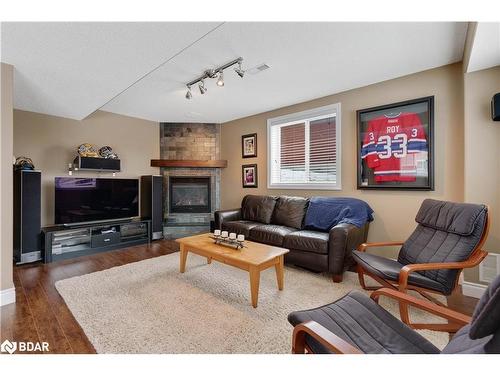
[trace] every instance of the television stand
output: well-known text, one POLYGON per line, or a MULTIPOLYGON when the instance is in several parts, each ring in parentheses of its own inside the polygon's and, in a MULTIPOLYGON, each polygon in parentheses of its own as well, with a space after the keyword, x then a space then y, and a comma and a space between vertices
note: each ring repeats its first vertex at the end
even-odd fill
POLYGON ((126 220, 121 220, 80 224, 68 226, 64 225, 55 225, 42 228, 43 254, 44 263, 46 263, 109 251, 131 246, 147 243, 151 242, 150 229, 151 224, 150 220, 142 220, 138 219, 126 220))

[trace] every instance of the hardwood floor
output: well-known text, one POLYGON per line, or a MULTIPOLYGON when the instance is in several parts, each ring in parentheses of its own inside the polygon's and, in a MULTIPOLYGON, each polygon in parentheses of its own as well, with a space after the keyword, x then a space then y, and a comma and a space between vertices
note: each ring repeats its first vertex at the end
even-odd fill
MULTIPOLYGON (((56 281, 158 256, 172 253, 178 250, 178 244, 172 241, 165 240, 153 242, 149 245, 142 245, 114 251, 47 264, 34 264, 14 267, 14 281, 16 289, 16 303, 0 307, 0 343, 7 339, 15 341, 49 342, 50 353, 95 353, 94 348, 58 293, 54 285, 56 281)), ((448 298, 448 305, 453 309, 471 315, 477 300, 457 292, 448 298)))
POLYGON ((14 267, 14 282, 16 290, 16 303, 0 307, 0 343, 7 339, 15 341, 49 342, 50 353, 95 353, 94 349, 54 286, 56 281, 158 256, 172 253, 178 250, 178 246, 174 241, 155 241, 149 245, 142 245, 114 251, 47 264, 39 263, 14 267))

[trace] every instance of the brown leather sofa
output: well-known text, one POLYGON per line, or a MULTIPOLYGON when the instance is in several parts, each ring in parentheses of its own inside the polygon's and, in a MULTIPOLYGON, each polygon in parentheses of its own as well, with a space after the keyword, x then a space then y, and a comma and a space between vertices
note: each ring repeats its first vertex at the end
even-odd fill
POLYGON ((361 228, 348 224, 340 224, 335 226, 328 232, 323 232, 304 229, 304 220, 309 202, 308 198, 283 196, 279 197, 248 195, 243 198, 241 208, 215 212, 215 227, 224 230, 244 235, 249 240, 289 249, 291 251, 285 257, 285 262, 318 272, 330 272, 334 282, 341 282, 344 271, 355 264, 352 255, 352 250, 357 248, 360 244, 366 242, 369 226, 368 222, 361 228))

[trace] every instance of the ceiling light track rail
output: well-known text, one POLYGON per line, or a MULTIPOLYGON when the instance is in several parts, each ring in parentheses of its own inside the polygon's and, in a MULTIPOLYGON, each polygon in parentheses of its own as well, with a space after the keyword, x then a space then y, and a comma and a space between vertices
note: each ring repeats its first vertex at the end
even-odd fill
POLYGON ((187 100, 192 98, 191 86, 198 84, 200 92, 202 95, 206 93, 207 89, 205 85, 205 79, 213 79, 217 78, 216 84, 220 87, 224 86, 223 71, 235 65, 239 65, 234 70, 240 78, 244 77, 245 72, 242 68, 243 57, 240 57, 229 62, 214 69, 207 69, 202 75, 186 84, 188 90, 185 96, 187 100))

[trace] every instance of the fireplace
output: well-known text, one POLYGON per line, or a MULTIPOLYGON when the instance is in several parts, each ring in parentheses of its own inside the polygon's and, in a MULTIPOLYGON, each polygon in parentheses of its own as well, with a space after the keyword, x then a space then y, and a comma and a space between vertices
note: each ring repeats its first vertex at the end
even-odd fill
POLYGON ((169 176, 169 213, 211 213, 211 177, 179 177, 169 176))

